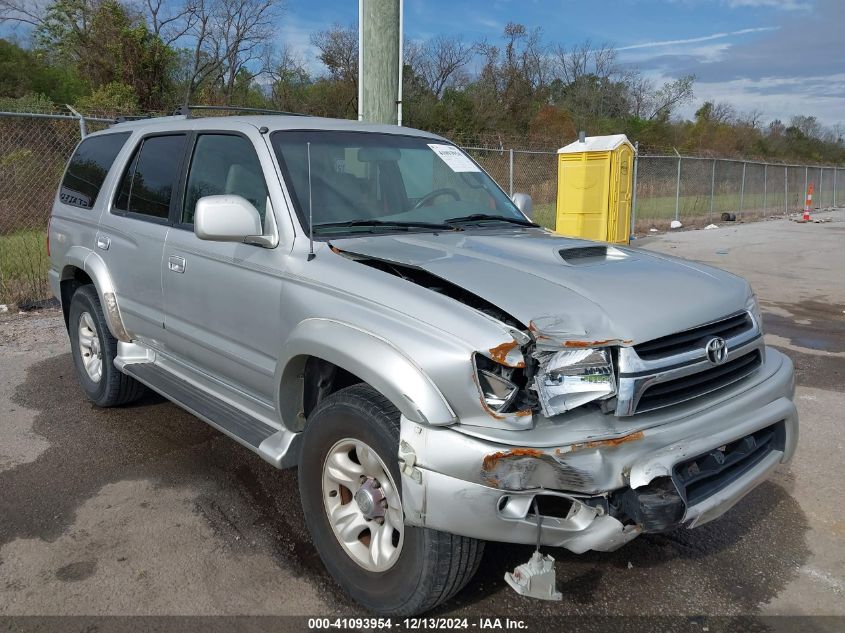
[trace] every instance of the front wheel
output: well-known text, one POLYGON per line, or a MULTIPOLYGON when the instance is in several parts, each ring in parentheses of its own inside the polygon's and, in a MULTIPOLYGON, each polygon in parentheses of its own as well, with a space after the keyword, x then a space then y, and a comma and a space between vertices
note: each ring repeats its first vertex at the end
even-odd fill
POLYGON ((299 485, 304 515, 315 546, 326 568, 351 597, 374 613, 397 616, 418 614, 430 609, 457 593, 475 574, 483 553, 483 542, 434 530, 404 525, 398 455, 400 414, 387 399, 367 385, 358 384, 336 392, 322 401, 309 418, 304 434, 299 471, 299 485))
POLYGON ((117 352, 117 341, 109 331, 96 289, 91 285, 86 285, 77 289, 72 296, 69 311, 68 331, 70 338, 72 354, 79 381, 89 399, 99 406, 106 407, 128 404, 143 395, 145 388, 142 384, 117 370, 114 363, 117 352))

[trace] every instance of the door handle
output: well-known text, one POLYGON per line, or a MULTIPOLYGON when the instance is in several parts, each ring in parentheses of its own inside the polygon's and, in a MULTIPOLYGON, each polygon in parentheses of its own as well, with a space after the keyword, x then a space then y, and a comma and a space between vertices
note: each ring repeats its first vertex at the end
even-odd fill
POLYGON ((110 245, 110 237, 103 235, 97 235, 96 245, 100 249, 104 250, 108 250, 110 245))
POLYGON ((168 267, 170 271, 177 273, 184 273, 185 271, 186 260, 182 256, 170 255, 168 261, 168 267))

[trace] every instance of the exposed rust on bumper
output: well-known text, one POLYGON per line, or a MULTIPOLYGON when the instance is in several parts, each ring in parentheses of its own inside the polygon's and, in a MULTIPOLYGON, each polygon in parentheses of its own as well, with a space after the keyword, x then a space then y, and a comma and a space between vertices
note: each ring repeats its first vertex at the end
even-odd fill
POLYGON ((567 450, 556 449, 554 453, 558 456, 563 456, 569 453, 584 450, 603 448, 609 448, 630 442, 638 441, 644 438, 644 431, 638 431, 622 437, 591 441, 582 443, 574 444, 567 450))
POLYGON ((645 437, 641 430, 622 437, 591 441, 555 449, 553 452, 529 447, 519 447, 485 455, 482 461, 480 474, 483 481, 494 487, 507 490, 521 490, 535 488, 544 488, 556 490, 570 490, 583 485, 590 480, 589 474, 567 462, 567 455, 584 450, 613 448, 620 445, 641 440, 645 437))
POLYGON ((550 454, 534 448, 515 448, 486 455, 483 459, 480 473, 483 481, 489 485, 504 490, 521 490, 533 488, 545 488, 557 490, 565 490, 583 486, 589 479, 587 474, 560 461, 550 454))
POLYGON ((524 456, 539 458, 543 457, 544 453, 540 450, 529 448, 516 448, 511 450, 498 452, 485 456, 482 463, 482 470, 489 471, 495 468, 499 460, 517 457, 526 457, 524 456))

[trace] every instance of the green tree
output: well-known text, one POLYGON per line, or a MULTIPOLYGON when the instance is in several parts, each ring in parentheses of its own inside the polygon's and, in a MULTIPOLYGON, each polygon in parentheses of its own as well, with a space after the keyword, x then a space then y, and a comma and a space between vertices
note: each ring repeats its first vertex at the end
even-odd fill
POLYGON ((11 97, 20 97, 32 93, 43 94, 58 104, 71 103, 86 91, 85 83, 80 80, 73 67, 64 64, 52 63, 41 51, 30 51, 4 39, 0 39, 0 95, 11 97))
POLYGON ((78 99, 75 104, 76 109, 85 114, 128 115, 137 114, 140 110, 136 91, 132 86, 118 82, 112 82, 95 89, 91 94, 78 99))
POLYGON ((174 50, 163 43, 139 17, 130 15, 129 11, 116 0, 97 2, 90 0, 57 0, 48 7, 43 24, 36 30, 36 40, 40 48, 55 59, 71 59, 79 76, 84 77, 93 90, 117 82, 131 87, 136 92, 138 105, 144 109, 159 109, 173 105, 172 87, 173 63, 176 58, 174 50))

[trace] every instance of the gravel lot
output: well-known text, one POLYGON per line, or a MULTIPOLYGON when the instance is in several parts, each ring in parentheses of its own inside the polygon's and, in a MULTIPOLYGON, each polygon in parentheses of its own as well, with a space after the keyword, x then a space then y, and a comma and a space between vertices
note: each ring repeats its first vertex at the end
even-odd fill
MULTIPOLYGON (((362 615, 325 573, 304 529, 294 471, 275 471, 259 458, 185 412, 154 395, 128 408, 101 410, 90 406, 77 385, 61 316, 56 310, 0 317, 0 615, 49 614, 191 615, 240 614, 362 615)), ((575 555, 559 549, 554 552, 562 603, 539 602, 518 597, 503 583, 503 572, 528 559, 532 548, 490 544, 478 576, 437 614, 474 616, 589 615, 845 615, 845 518, 840 500, 845 481, 842 417, 845 398, 845 211, 836 211, 831 222, 803 225, 783 220, 649 237, 635 245, 708 263, 745 275, 753 284, 764 307, 768 342, 790 355, 796 364, 802 432, 796 460, 724 517, 699 529, 642 537, 616 552, 575 555)), ((819 626, 844 626, 840 618, 819 626)))

